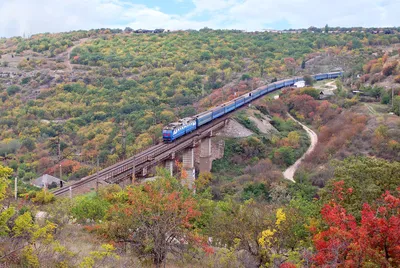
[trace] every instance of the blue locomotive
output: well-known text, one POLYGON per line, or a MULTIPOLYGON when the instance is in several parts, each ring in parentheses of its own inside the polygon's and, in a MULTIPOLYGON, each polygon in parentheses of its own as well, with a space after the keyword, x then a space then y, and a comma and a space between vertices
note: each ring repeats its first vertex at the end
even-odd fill
MULTIPOLYGON (((177 122, 171 123, 163 128, 163 138, 164 142, 172 142, 182 136, 192 132, 199 127, 208 123, 246 104, 259 97, 271 92, 285 87, 292 86, 299 81, 303 81, 303 77, 295 77, 295 78, 278 81, 256 89, 252 91, 220 105, 209 110, 193 116, 181 119, 177 122)), ((332 79, 343 75, 343 72, 332 72, 328 73, 317 74, 312 76, 315 80, 332 79)))

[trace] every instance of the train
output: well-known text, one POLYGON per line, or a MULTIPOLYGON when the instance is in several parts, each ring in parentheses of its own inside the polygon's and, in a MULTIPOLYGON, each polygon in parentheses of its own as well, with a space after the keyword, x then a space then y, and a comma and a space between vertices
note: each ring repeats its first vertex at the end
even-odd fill
MULTIPOLYGON (((303 77, 294 77, 296 78, 281 80, 258 88, 250 92, 240 96, 230 101, 217 106, 209 110, 190 117, 183 118, 164 127, 162 133, 164 143, 170 143, 183 136, 192 132, 198 128, 224 115, 229 113, 250 102, 273 91, 286 87, 292 86, 299 81, 304 81, 303 77)), ((333 79, 343 75, 343 71, 339 71, 335 72, 323 73, 312 75, 315 80, 333 79)))

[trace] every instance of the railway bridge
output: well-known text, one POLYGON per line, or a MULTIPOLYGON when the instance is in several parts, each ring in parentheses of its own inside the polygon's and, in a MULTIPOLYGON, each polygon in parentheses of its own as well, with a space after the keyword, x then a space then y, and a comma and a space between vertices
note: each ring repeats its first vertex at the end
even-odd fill
MULTIPOLYGON (((225 126, 234 109, 238 110, 247 108, 247 103, 252 102, 268 93, 285 87, 294 85, 296 81, 302 80, 301 76, 289 79, 282 80, 256 89, 237 98, 233 101, 221 105, 214 108, 210 114, 211 121, 204 125, 198 124, 196 129, 192 133, 185 135, 170 143, 161 143, 150 148, 126 160, 122 161, 85 178, 66 187, 54 191, 54 195, 70 195, 70 196, 87 192, 97 188, 101 184, 111 184, 113 183, 122 184, 132 183, 132 179, 146 176, 151 168, 162 163, 173 173, 174 161, 178 153, 182 153, 182 158, 183 168, 187 174, 187 178, 183 183, 192 188, 194 183, 195 175, 195 168, 194 164, 195 160, 194 148, 200 145, 200 171, 211 171, 211 137, 215 131, 225 126), (230 110, 226 111, 229 106, 230 110)), ((319 80, 336 78, 342 76, 343 72, 334 72, 313 75, 314 79, 319 80)))
MULTIPOLYGON (((232 113, 212 121, 206 125, 202 126, 191 133, 180 138, 171 143, 161 143, 153 146, 125 160, 108 167, 71 184, 58 189, 53 192, 56 196, 73 196, 93 191, 102 185, 111 184, 115 184, 126 185, 132 183, 132 178, 143 178, 147 176, 152 168, 161 164, 173 174, 174 164, 176 157, 181 153, 183 168, 187 172, 187 177, 183 183, 192 188, 194 183, 195 175, 195 157, 194 148, 199 147, 200 151, 200 163, 199 167, 200 171, 210 171, 212 162, 211 157, 211 138, 215 132, 219 130, 225 126, 232 115, 232 113)), ((245 108, 243 107, 237 110, 245 108)))

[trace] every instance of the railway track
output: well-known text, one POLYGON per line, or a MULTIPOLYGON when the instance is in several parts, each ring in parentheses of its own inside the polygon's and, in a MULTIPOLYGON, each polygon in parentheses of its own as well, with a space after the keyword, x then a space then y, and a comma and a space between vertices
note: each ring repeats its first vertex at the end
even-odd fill
MULTIPOLYGON (((171 157, 172 154, 194 145, 200 140, 208 135, 213 131, 221 127, 225 124, 225 120, 230 117, 235 110, 227 114, 226 114, 198 128, 191 133, 183 136, 173 142, 168 144, 162 143, 153 146, 139 153, 132 157, 104 169, 96 173, 86 177, 70 185, 67 185, 63 188, 58 189, 53 192, 56 196, 63 195, 69 192, 70 189, 75 190, 95 182, 96 188, 98 182, 117 183, 130 176, 138 174, 141 171, 171 157)), ((326 74, 318 74, 314 76, 316 80, 333 78, 331 73, 326 74)), ((281 81, 281 87, 277 88, 270 92, 280 89, 286 86, 287 79, 281 81)), ((247 104, 235 109, 238 110, 245 109, 247 104)), ((266 96, 264 94, 250 101, 253 102, 259 98, 266 96)))
POLYGON ((133 173, 138 174, 143 171, 144 168, 151 167, 164 160, 170 158, 171 154, 182 150, 190 146, 194 146, 197 141, 206 136, 212 131, 222 127, 224 123, 231 115, 230 114, 224 116, 205 125, 171 143, 166 144, 164 143, 160 143, 149 148, 127 159, 101 170, 96 173, 83 178, 76 182, 53 191, 53 194, 57 196, 65 195, 69 193, 70 189, 74 192, 81 187, 95 182, 116 183, 132 175, 133 173))
POLYGON ((147 149, 143 151, 132 157, 117 163, 104 169, 103 169, 96 173, 83 178, 80 180, 70 185, 68 185, 53 192, 56 196, 64 194, 68 192, 70 186, 73 190, 95 180, 102 180, 104 181, 111 177, 116 175, 113 174, 119 174, 127 170, 128 166, 132 168, 136 157, 138 160, 142 160, 142 158, 150 154, 164 145, 165 144, 158 144, 147 149))

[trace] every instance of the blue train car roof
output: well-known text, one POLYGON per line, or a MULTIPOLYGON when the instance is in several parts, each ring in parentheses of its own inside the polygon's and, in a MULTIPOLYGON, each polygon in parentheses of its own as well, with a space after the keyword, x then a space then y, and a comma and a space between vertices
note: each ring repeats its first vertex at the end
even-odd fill
MULTIPOLYGON (((282 85, 286 82, 291 81, 291 82, 298 79, 300 80, 304 80, 303 77, 299 76, 298 77, 294 77, 289 79, 280 80, 257 88, 251 91, 237 97, 229 101, 212 108, 208 110, 195 115, 193 117, 189 117, 193 120, 211 113, 217 109, 219 109, 234 102, 245 98, 249 96, 249 93, 253 93, 252 94, 258 90, 262 90, 272 86, 282 85)), ((312 75, 312 77, 320 76, 322 75, 337 74, 342 75, 344 71, 336 71, 332 72, 326 73, 321 73, 312 75)), ((168 124, 165 128, 166 130, 169 126, 174 127, 175 127, 182 123, 176 122, 168 124)))
POLYGON ((206 113, 211 113, 212 109, 205 111, 195 115, 193 117, 197 118, 201 116, 208 114, 206 113))

